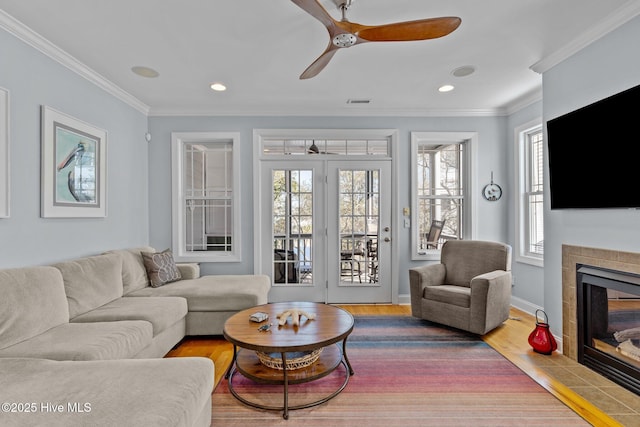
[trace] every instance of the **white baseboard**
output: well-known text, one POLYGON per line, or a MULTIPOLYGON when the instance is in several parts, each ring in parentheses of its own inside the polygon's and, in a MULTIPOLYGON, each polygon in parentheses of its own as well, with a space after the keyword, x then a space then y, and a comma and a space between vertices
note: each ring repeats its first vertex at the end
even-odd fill
POLYGON ((541 310, 544 308, 523 299, 516 297, 512 296, 511 301, 511 306, 512 306, 531 315, 535 316, 535 311, 539 309, 541 310))
MULTIPOLYGON (((511 301, 511 306, 534 316, 537 309, 542 309, 544 308, 520 298, 512 296, 511 301)), ((405 305, 410 305, 410 294, 403 294, 398 296, 398 304, 405 305)), ((554 333, 554 337, 557 343, 558 347, 558 352, 562 355, 562 337, 555 334, 554 333)))
POLYGON ((398 296, 398 304, 403 305, 410 305, 411 303, 410 294, 403 294, 398 296))

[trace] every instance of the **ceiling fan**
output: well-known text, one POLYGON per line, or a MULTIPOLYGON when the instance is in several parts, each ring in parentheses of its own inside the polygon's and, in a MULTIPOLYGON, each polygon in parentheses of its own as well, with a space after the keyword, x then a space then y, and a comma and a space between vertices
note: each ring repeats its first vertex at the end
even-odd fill
POLYGON ((433 18, 402 22, 373 26, 364 25, 348 21, 346 17, 346 11, 351 7, 353 0, 333 0, 338 6, 342 13, 342 19, 338 21, 334 19, 320 3, 319 0, 291 0, 297 5, 325 25, 329 33, 330 41, 324 52, 301 74, 300 79, 307 79, 315 76, 324 69, 336 52, 340 49, 368 42, 409 41, 433 39, 445 36, 457 29, 461 22, 460 17, 447 17, 433 18))

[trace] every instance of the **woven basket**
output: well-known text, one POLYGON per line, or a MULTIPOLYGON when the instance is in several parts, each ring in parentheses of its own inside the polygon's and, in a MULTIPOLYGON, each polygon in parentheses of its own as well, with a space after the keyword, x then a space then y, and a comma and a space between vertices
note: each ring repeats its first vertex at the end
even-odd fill
MULTIPOLYGON (((286 366, 287 370, 293 370, 305 368, 317 361, 322 350, 322 348, 309 352, 288 352, 287 355, 286 366)), ((281 355, 281 353, 267 353, 256 351, 257 356, 262 364, 272 369, 283 370, 283 365, 281 355)))

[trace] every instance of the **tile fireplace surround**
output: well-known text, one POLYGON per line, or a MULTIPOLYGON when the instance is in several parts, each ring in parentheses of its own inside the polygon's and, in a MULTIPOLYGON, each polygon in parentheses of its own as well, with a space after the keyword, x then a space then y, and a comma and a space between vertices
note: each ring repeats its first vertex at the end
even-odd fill
POLYGON ((586 264, 592 266, 627 272, 640 274, 640 253, 635 253, 575 246, 562 245, 562 270, 563 334, 563 354, 574 361, 578 361, 577 348, 577 315, 576 264, 586 264))

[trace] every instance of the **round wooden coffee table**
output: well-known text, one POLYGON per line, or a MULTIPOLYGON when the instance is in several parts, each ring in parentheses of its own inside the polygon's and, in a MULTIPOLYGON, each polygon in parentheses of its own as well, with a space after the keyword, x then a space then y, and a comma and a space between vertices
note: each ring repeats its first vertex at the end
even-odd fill
POLYGON ((232 366, 227 375, 229 391, 240 401, 250 406, 262 409, 283 411, 283 418, 288 419, 289 410, 306 408, 324 403, 339 394, 346 386, 353 371, 346 353, 346 341, 354 326, 353 316, 345 310, 329 305, 307 302, 287 302, 261 305, 237 313, 226 321, 223 332, 226 339, 234 345, 234 354, 232 366), (319 400, 295 406, 289 406, 289 384, 299 384, 313 381, 328 375, 341 365, 345 367, 345 378, 343 384, 334 392, 319 400), (249 400, 239 395, 233 386, 233 377, 236 372, 258 383, 283 385, 283 407, 266 406, 249 400), (296 369, 287 368, 287 355, 311 352, 322 349, 316 361, 308 366, 296 369), (299 325, 294 326, 290 317, 284 325, 279 327, 277 314, 291 309, 298 309, 315 315, 315 320, 310 320, 302 315, 299 325), (256 351, 281 357, 283 369, 268 367, 256 356, 256 351), (260 323, 250 321, 250 316, 258 311, 269 314, 269 319, 260 323), (260 330, 260 326, 272 324, 268 331, 260 330), (337 344, 342 341, 342 348, 337 344))

